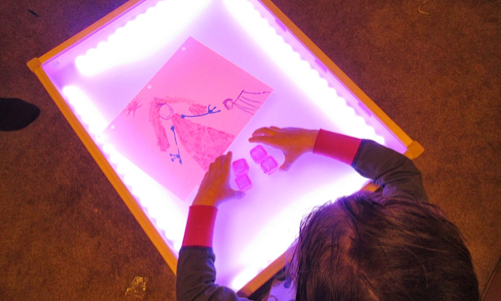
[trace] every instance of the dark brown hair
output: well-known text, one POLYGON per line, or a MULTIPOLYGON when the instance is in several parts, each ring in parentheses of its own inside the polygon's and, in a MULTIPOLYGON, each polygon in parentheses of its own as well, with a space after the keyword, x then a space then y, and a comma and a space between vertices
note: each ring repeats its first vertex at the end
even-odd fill
POLYGON ((327 204, 314 210, 302 222, 299 236, 289 268, 289 272, 295 283, 297 291, 296 301, 359 300, 427 300, 460 300, 479 301, 478 283, 473 267, 470 254, 457 227, 447 220, 439 208, 430 204, 411 201, 386 199, 371 193, 359 193, 327 204))

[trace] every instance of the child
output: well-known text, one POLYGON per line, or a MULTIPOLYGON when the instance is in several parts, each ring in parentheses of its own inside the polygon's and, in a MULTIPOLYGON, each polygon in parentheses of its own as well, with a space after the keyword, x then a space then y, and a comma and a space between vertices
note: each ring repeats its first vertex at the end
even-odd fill
MULTIPOLYGON (((427 300, 479 300, 478 283, 473 268, 470 254, 464 244, 459 230, 445 218, 442 211, 429 203, 422 183, 421 174, 410 159, 372 141, 358 139, 322 130, 312 130, 270 127, 256 130, 248 141, 266 144, 281 150, 286 158, 280 170, 288 170, 296 159, 306 153, 325 155, 350 165, 363 176, 371 179, 382 188, 375 193, 361 192, 326 204, 316 209, 302 222, 293 257, 287 267, 296 289, 296 300, 427 300)), ((190 209, 183 246, 180 250, 177 275, 177 300, 247 300, 239 297, 231 290, 215 284, 214 254, 212 250, 212 233, 218 204, 229 199, 242 197, 244 193, 230 189, 229 180, 231 152, 216 159, 206 174, 190 209)))

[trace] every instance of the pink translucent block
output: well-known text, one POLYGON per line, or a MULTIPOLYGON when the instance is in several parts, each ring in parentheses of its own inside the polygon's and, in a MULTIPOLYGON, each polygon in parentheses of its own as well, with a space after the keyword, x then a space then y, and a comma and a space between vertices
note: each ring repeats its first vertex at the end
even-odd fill
POLYGON ((252 186, 252 184, 247 174, 242 174, 235 179, 235 181, 240 191, 245 191, 251 188, 252 186))
POLYGON ((265 158, 261 164, 261 169, 262 167, 263 172, 269 175, 276 171, 278 168, 278 164, 273 157, 269 156, 265 158))
POLYGON ((236 176, 239 176, 245 174, 249 171, 249 166, 245 158, 244 158, 237 160, 232 163, 233 170, 236 176))
POLYGON ((252 149, 251 148, 250 154, 255 163, 259 164, 263 162, 265 159, 267 155, 267 153, 265 149, 260 145, 257 145, 257 146, 252 149))

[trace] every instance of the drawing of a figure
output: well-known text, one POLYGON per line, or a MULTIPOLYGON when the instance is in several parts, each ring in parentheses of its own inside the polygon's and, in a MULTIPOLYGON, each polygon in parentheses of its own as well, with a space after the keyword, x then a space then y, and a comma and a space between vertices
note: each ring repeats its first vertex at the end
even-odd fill
MULTIPOLYGON (((161 99, 155 97, 153 101, 150 104, 149 120, 153 127, 157 140, 157 144, 162 152, 166 152, 170 145, 166 134, 165 129, 162 124, 161 119, 163 119, 160 114, 160 111, 165 104, 161 99)), ((171 108, 168 105, 167 108, 171 108)), ((173 110, 172 113, 173 116, 173 110)))
POLYGON ((182 118, 179 114, 175 114, 172 119, 180 140, 185 149, 204 171, 207 171, 211 162, 212 162, 228 148, 234 139, 235 136, 225 132, 193 122, 185 118, 182 118))
POLYGON ((259 101, 251 99, 253 96, 265 94, 269 94, 271 92, 248 92, 243 89, 235 100, 230 98, 223 101, 224 106, 227 110, 231 110, 235 107, 249 114, 254 115, 259 108, 262 103, 259 101))
POLYGON ((127 104, 116 100, 116 110, 123 108, 106 129, 104 135, 117 151, 159 184, 162 185, 181 200, 186 200, 201 181, 210 164, 233 144, 237 137, 269 97, 273 89, 213 50, 204 45, 192 37, 188 37, 170 57, 163 56, 166 61, 155 74, 127 104))
POLYGON ((163 98, 154 97, 154 100, 150 104, 149 120, 153 127, 157 140, 157 144, 162 152, 166 152, 171 146, 164 127, 163 122, 169 120, 173 123, 170 128, 173 134, 177 149, 177 154, 170 154, 173 163, 176 159, 182 164, 181 156, 177 142, 177 136, 180 142, 188 153, 197 163, 203 170, 207 170, 210 163, 227 149, 236 136, 218 130, 187 119, 191 119, 221 112, 216 106, 205 106, 198 104, 193 101, 188 99, 167 97, 163 98), (188 115, 175 113, 171 105, 177 103, 184 103, 190 106, 188 109, 192 115, 188 115))

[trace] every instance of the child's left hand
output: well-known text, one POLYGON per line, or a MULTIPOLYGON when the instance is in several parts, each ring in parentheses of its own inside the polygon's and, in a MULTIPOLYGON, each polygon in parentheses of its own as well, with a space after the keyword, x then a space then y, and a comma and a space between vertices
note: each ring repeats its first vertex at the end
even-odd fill
POLYGON ((229 152, 225 155, 218 156, 214 162, 210 164, 209 169, 205 175, 201 183, 197 194, 193 202, 193 205, 200 205, 213 206, 217 207, 221 202, 235 198, 242 198, 245 194, 244 192, 231 189, 229 182, 230 172, 230 167, 233 153, 229 152))

